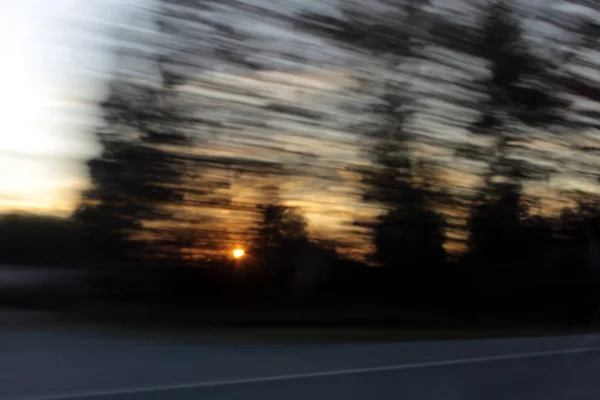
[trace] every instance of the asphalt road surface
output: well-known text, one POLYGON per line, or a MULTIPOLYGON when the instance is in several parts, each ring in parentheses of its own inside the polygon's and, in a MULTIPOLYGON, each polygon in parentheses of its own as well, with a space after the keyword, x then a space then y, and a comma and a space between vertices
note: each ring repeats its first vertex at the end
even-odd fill
POLYGON ((600 399, 600 336, 391 343, 245 343, 241 340, 143 338, 130 334, 30 330, 0 332, 0 399, 21 400, 79 399, 100 400, 213 400, 370 399, 516 399, 600 399))

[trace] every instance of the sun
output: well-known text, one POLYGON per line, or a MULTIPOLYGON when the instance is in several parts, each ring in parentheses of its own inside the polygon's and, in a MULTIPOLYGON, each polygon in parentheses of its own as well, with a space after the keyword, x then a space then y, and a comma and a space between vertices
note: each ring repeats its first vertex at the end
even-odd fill
POLYGON ((246 252, 242 249, 238 248, 234 250, 233 253, 234 258, 238 258, 242 257, 245 253, 246 252))

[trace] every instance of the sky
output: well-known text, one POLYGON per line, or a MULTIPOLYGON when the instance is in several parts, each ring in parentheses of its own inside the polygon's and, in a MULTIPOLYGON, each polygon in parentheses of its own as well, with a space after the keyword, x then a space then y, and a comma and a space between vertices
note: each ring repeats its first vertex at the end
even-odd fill
MULTIPOLYGON (((77 204, 80 193, 88 183, 85 161, 99 152, 93 132, 95 126, 99 122, 97 102, 105 94, 103 84, 109 76, 112 67, 114 44, 111 40, 112 29, 122 23, 138 6, 148 4, 147 0, 35 0, 31 1, 5 0, 0 5, 3 61, 0 65, 0 84, 4 89, 0 94, 0 130, 0 212, 23 211, 68 216, 77 204)), ((310 100, 310 90, 327 91, 348 83, 339 82, 340 73, 335 71, 322 76, 307 74, 290 77, 294 84, 307 86, 308 90, 294 91, 288 74, 274 73, 263 78, 274 84, 263 83, 263 89, 268 89, 282 100, 310 100)), ((338 203, 337 210, 325 215, 316 210, 309 194, 296 191, 290 204, 304 207, 308 219, 323 227, 340 223, 340 219, 348 219, 349 205, 338 203)), ((348 151, 330 146, 328 150, 317 140, 304 140, 306 150, 318 151, 325 156, 348 157, 348 151)), ((258 21, 247 28, 251 31, 273 37, 281 37, 283 29, 258 21)), ((281 138, 280 146, 291 150, 297 145, 292 134, 281 138)), ((271 48, 284 47, 284 40, 273 40, 271 48)), ((344 195, 344 188, 333 188, 339 197, 344 195)), ((325 135, 341 135, 330 129, 325 135)), ((323 52, 321 57, 330 58, 331 54, 323 52)))
MULTIPOLYGON (((121 24, 134 8, 148 3, 148 0, 30 0, 4 0, 0 2, 1 34, 0 50, 3 57, 0 67, 0 83, 3 90, 0 94, 0 118, 3 122, 0 131, 0 210, 26 210, 68 215, 77 201, 78 193, 88 184, 84 161, 98 152, 91 133, 94 124, 98 122, 98 111, 94 104, 103 94, 102 83, 110 71, 112 59, 109 29, 121 24)), ((251 28, 269 32, 275 29, 265 24, 256 24, 251 28)))
MULTIPOLYGON (((88 183, 85 161, 100 150, 94 140, 93 128, 99 121, 96 103, 104 93, 103 83, 109 75, 113 60, 109 28, 123 24, 134 8, 148 4, 147 0, 1 0, 0 5, 0 51, 3 56, 0 65, 0 122, 0 211, 22 210, 68 216, 78 202, 78 196, 88 183)), ((293 195, 290 204, 303 207, 310 221, 324 232, 351 219, 358 209, 352 202, 361 197, 350 188, 339 185, 328 188, 326 203, 331 204, 325 214, 316 204, 311 194, 297 189, 301 182, 287 183, 293 195)), ((298 92, 273 88, 274 97, 309 103, 317 96, 322 100, 324 93, 348 84, 339 78, 346 72, 337 70, 311 76, 271 74, 265 79, 274 81, 287 79, 287 86, 308 81, 309 90, 299 97, 298 92)), ((342 161, 357 161, 357 151, 320 140, 302 138, 301 146, 306 150, 320 153, 322 159, 342 161)), ((276 38, 268 46, 273 49, 285 49, 287 42, 278 38, 294 39, 283 29, 263 21, 255 21, 246 29, 276 38)), ((330 47, 326 49, 317 42, 309 42, 317 64, 335 57, 330 47)), ((291 12, 300 7, 323 7, 319 1, 305 0, 285 3, 280 9, 291 12)), ((291 150, 297 148, 302 131, 296 136, 288 134, 278 138, 278 145, 291 150)), ((343 133, 329 126, 320 137, 343 139, 343 133)), ((256 4, 284 4, 269 0, 249 0, 256 4)), ((555 185, 566 187, 572 180, 559 178, 555 185)), ((372 215, 372 210, 361 210, 364 215, 372 215)), ((318 107, 325 107, 326 102, 321 101, 318 107)))
POLYGON ((3 0, 0 4, 1 53, 0 84, 3 89, 0 95, 0 210, 24 209, 31 211, 65 215, 71 212, 80 190, 87 184, 84 160, 99 151, 88 131, 97 116, 92 102, 101 94, 101 81, 111 66, 107 44, 102 42, 102 19, 115 22, 125 6, 116 0, 33 0, 29 1, 3 0))

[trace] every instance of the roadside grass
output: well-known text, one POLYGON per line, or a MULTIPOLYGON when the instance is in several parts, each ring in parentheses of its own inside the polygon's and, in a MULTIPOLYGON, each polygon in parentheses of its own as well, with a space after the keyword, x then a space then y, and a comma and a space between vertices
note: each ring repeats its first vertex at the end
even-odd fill
POLYGON ((139 336, 156 336, 184 340, 197 338, 204 340, 220 340, 282 342, 385 342, 439 340, 465 340, 522 337, 557 336, 596 333, 600 330, 588 325, 568 327, 559 323, 536 323, 526 320, 499 321, 490 319, 487 323, 476 323, 422 314, 418 318, 414 315, 407 317, 395 315, 394 318, 351 315, 276 313, 235 313, 193 312, 189 310, 144 312, 139 310, 126 312, 101 312, 82 314, 64 314, 59 319, 62 323, 74 327, 116 330, 139 336))
POLYGON ((153 308, 102 308, 57 312, 34 312, 22 310, 5 310, 0 313, 0 328, 8 329, 108 332, 121 333, 143 337, 158 337, 177 340, 228 341, 265 342, 329 342, 333 343, 421 341, 436 340, 467 340, 501 338, 555 336, 594 333, 600 332, 597 326, 581 324, 577 326, 567 326, 559 321, 534 321, 530 319, 470 318, 463 316, 459 318, 446 315, 422 312, 405 313, 367 312, 317 312, 313 311, 245 312, 213 309, 153 308))

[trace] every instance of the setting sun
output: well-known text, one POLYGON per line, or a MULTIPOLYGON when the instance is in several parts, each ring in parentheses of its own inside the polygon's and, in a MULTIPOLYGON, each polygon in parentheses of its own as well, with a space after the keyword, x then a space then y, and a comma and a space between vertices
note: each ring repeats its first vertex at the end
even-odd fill
POLYGON ((233 250, 233 254, 234 258, 238 258, 242 257, 245 253, 243 249, 238 249, 240 248, 233 250))

